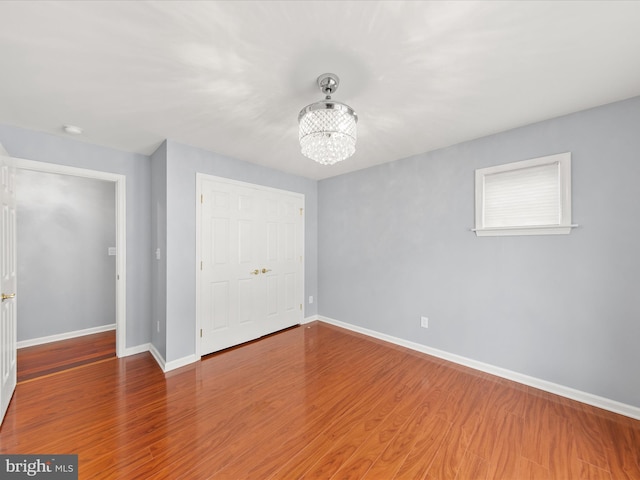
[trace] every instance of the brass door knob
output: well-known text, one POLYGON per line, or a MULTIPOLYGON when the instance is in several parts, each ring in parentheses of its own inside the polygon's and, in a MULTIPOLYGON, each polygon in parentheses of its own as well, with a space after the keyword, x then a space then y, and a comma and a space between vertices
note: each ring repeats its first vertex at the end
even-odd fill
POLYGON ((2 301, 3 302, 8 299, 11 299, 16 297, 16 295, 15 293, 11 294, 8 294, 2 293, 1 297, 2 301))
POLYGON ((271 271, 271 269, 263 268, 262 271, 263 274, 271 271))
POLYGON ((249 273, 253 275, 258 275, 260 272, 260 270, 258 269, 256 269, 252 271, 249 273))

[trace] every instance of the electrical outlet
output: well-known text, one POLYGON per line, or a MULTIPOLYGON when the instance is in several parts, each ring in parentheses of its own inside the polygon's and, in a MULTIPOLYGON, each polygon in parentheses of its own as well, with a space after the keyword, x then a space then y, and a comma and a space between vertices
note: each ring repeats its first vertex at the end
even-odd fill
POLYGON ((157 321, 157 332, 160 332, 160 321, 157 321))
POLYGON ((309 296, 308 302, 310 303, 308 304, 313 304, 314 301, 314 297, 313 296, 309 296))
POLYGON ((428 328, 428 317, 422 316, 421 318, 421 322, 420 324, 422 328, 428 328))

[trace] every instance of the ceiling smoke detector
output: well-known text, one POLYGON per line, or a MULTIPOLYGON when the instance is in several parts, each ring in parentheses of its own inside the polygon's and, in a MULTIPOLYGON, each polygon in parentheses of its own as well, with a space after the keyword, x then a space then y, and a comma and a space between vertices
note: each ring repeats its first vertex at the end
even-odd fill
POLYGON ((72 125, 63 125, 63 128, 66 133, 74 135, 80 135, 83 133, 83 129, 80 127, 72 125))

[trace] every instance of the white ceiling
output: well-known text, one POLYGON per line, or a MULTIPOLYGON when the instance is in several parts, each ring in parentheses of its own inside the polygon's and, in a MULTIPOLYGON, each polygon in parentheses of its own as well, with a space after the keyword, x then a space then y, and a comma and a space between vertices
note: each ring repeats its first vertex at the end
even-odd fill
POLYGON ((62 124, 78 125, 86 131, 79 140, 150 155, 165 137, 238 159, 319 180, 587 108, 640 95, 640 2, 588 1, 397 1, 373 2, 359 1, 242 1, 0 2, 0 123, 63 135, 62 124), (334 99, 351 105, 359 114, 357 154, 334 167, 317 165, 300 154, 297 135, 297 114, 304 106, 323 98, 315 83, 318 74, 336 72, 342 81, 334 99))

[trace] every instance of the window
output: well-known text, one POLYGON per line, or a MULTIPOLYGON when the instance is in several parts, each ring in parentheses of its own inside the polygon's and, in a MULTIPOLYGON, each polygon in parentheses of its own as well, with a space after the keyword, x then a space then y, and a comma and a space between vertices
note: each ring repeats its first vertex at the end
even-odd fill
POLYGON ((575 225, 571 225, 571 153, 564 153, 475 170, 476 204, 476 225, 474 230, 478 236, 558 234, 568 234, 575 225))

